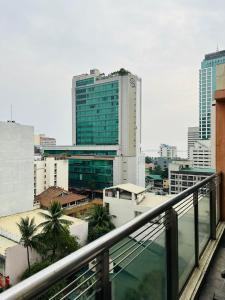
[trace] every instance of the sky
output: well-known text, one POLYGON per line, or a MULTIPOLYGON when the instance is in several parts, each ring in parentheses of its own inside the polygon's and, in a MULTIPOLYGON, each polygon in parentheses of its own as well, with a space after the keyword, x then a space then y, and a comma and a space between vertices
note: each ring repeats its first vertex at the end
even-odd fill
POLYGON ((72 143, 71 89, 72 76, 88 72, 95 67, 106 74, 123 67, 142 78, 142 118, 142 149, 149 153, 158 149, 160 142, 178 146, 179 153, 183 156, 187 147, 187 127, 198 125, 198 72, 201 61, 206 53, 214 52, 218 45, 220 50, 225 49, 225 1, 197 0, 165 0, 161 1, 151 0, 31 0, 0 0, 0 121, 10 120, 10 109, 11 103, 13 108, 13 118, 17 123, 33 125, 36 133, 42 133, 56 138, 59 145, 68 145, 72 143))

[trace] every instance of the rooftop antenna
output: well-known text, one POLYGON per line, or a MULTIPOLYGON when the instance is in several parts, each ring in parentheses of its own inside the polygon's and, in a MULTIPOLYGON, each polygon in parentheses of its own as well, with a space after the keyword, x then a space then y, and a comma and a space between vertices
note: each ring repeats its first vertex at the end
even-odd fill
POLYGON ((11 110, 10 108, 11 114, 11 123, 12 121, 12 103, 11 106, 11 110))
POLYGON ((219 52, 219 47, 217 42, 217 47, 216 52, 219 52))

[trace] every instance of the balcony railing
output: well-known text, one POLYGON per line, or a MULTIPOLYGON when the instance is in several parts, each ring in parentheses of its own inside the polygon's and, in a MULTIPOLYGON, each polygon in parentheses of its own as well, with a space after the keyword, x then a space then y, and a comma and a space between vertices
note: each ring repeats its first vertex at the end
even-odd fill
POLYGON ((216 238, 216 228, 219 221, 219 204, 220 174, 214 174, 162 204, 138 216, 134 219, 82 248, 18 284, 1 294, 0 299, 5 300, 36 299, 49 299, 53 300, 60 299, 87 299, 128 300, 137 299, 164 299, 177 300, 180 296, 194 270, 199 266, 199 262, 209 241, 216 238))

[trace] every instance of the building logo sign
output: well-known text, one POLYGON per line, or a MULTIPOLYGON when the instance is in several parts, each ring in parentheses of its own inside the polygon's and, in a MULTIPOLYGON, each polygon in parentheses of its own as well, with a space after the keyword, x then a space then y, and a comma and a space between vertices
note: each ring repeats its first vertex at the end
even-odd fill
POLYGON ((136 85, 136 83, 134 78, 132 76, 130 79, 130 85, 133 89, 136 85))

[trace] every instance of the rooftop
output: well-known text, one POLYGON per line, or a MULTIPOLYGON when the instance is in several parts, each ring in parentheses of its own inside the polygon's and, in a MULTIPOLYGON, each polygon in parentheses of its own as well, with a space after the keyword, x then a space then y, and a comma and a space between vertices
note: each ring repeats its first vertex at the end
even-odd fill
POLYGON ((154 180, 163 180, 163 179, 161 175, 150 174, 150 175, 145 176, 147 177, 154 180))
POLYGON ((49 187, 49 188, 36 197, 36 200, 40 202, 41 205, 45 207, 49 207, 52 201, 56 201, 60 202, 61 205, 70 203, 74 201, 79 201, 83 200, 87 198, 87 196, 69 192, 59 187, 49 187))
POLYGON ((211 53, 205 55, 205 60, 209 60, 219 58, 225 56, 225 50, 221 50, 223 51, 218 51, 211 53))
MULTIPOLYGON (((12 215, 0 218, 0 231, 5 232, 6 232, 10 235, 15 236, 15 238, 19 240, 21 236, 17 223, 19 223, 21 218, 29 217, 30 218, 34 218, 35 220, 35 224, 38 225, 47 220, 39 213, 44 212, 42 213, 47 213, 47 211, 45 210, 39 209, 35 209, 30 211, 29 211, 12 215)), ((63 218, 72 222, 74 226, 76 223, 77 225, 84 222, 82 220, 64 215, 63 214, 63 218)), ((37 233, 42 231, 40 227, 37 232, 37 233)))
POLYGON ((146 189, 140 186, 135 185, 130 183, 125 183, 127 184, 122 184, 114 186, 107 188, 106 189, 106 190, 111 189, 121 189, 128 192, 132 193, 137 194, 144 192, 146 189))
POLYGON ((2 236, 0 236, 0 256, 4 256, 6 255, 6 251, 7 249, 17 245, 18 243, 7 238, 2 236))
POLYGON ((181 170, 186 172, 195 173, 211 173, 209 174, 215 173, 215 169, 211 168, 193 168, 189 167, 191 168, 182 168, 181 170))
POLYGON ((161 204, 162 204, 170 199, 171 199, 175 196, 173 195, 157 195, 153 193, 146 193, 143 199, 138 205, 139 206, 144 206, 152 208, 156 207, 161 204))

